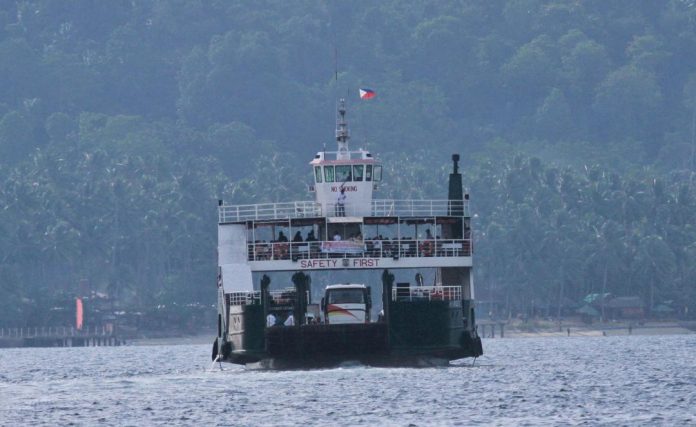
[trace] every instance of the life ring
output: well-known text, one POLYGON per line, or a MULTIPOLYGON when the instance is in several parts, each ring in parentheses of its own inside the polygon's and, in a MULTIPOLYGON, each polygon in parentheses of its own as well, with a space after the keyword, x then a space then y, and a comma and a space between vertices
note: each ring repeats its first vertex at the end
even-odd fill
POLYGON ((432 241, 428 240, 421 242, 420 247, 421 255, 425 257, 431 257, 433 254, 434 249, 434 245, 432 241))

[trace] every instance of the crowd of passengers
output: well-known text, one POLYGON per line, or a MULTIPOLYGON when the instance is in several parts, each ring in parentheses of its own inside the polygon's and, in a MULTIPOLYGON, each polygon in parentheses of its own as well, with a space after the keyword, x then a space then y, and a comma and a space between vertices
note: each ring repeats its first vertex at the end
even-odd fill
MULTIPOLYGON (((361 233, 359 232, 355 234, 351 234, 347 240, 360 243, 373 241, 389 241, 390 239, 382 236, 381 234, 372 238, 364 239, 361 233)), ((315 242, 319 241, 314 234, 314 230, 310 230, 307 235, 306 239, 303 239, 301 232, 297 230, 291 242, 294 243, 315 242)), ((290 242, 284 232, 280 231, 277 239, 270 242, 271 243, 286 243, 290 242)), ((336 231, 332 237, 332 241, 340 241, 344 240, 342 235, 336 231)), ((431 233, 430 229, 426 229, 426 233, 425 240, 431 240, 436 238, 431 233)), ((410 237, 404 237, 400 239, 394 237, 392 241, 414 240, 410 237)), ((265 243, 267 242, 258 240, 254 243, 265 243)), ((440 235, 436 237, 440 240, 440 235)))
MULTIPOLYGON (((390 239, 379 235, 364 240, 361 233, 352 234, 345 240, 341 234, 337 232, 332 236, 331 241, 347 241, 356 243, 364 246, 363 252, 358 254, 353 253, 352 255, 378 257, 391 257, 397 254, 406 257, 412 257, 419 256, 424 257, 442 255, 443 248, 441 239, 436 245, 435 239, 439 240, 440 236, 434 237, 429 229, 426 229, 426 237, 417 242, 411 237, 394 238, 390 239)), ((321 245, 315 235, 314 230, 310 230, 304 240, 300 231, 296 232, 291 243, 282 231, 279 232, 278 239, 270 242, 271 244, 280 243, 288 243, 288 245, 270 245, 264 241, 257 241, 249 246, 249 260, 254 259, 254 249, 257 260, 280 259, 291 259, 290 246, 292 245, 292 252, 299 258, 305 257, 316 258, 321 252, 321 245)), ((469 248, 468 243, 464 242, 463 250, 467 253, 469 248)))

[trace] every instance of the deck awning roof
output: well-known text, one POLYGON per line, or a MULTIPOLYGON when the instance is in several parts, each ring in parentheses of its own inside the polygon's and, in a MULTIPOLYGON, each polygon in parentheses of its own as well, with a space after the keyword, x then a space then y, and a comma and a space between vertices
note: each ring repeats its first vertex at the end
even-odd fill
POLYGON ((344 217, 331 217, 327 218, 327 222, 330 223, 360 223, 364 222, 362 217, 352 216, 346 216, 344 217))

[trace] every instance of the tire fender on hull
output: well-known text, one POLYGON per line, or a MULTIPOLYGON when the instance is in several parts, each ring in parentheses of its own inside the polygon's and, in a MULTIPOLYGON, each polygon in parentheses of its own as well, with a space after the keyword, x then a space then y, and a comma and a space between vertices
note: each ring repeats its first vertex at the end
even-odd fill
POLYGON ((232 353, 232 343, 228 341, 227 341, 225 342, 224 342, 221 349, 223 360, 229 360, 230 356, 232 353))
POLYGON ((460 343, 461 347, 467 351, 471 352, 472 356, 477 357, 482 355, 483 353, 481 338, 478 336, 473 336, 469 331, 464 331, 461 336, 460 343))

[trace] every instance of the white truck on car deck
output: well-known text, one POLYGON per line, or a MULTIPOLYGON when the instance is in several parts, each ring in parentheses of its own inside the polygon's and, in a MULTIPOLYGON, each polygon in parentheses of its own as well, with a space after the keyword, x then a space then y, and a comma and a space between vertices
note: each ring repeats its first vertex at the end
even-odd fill
POLYGON ((370 322, 371 301, 370 288, 362 284, 337 284, 326 287, 324 296, 322 299, 321 307, 325 323, 330 324, 345 324, 366 323, 370 322))

